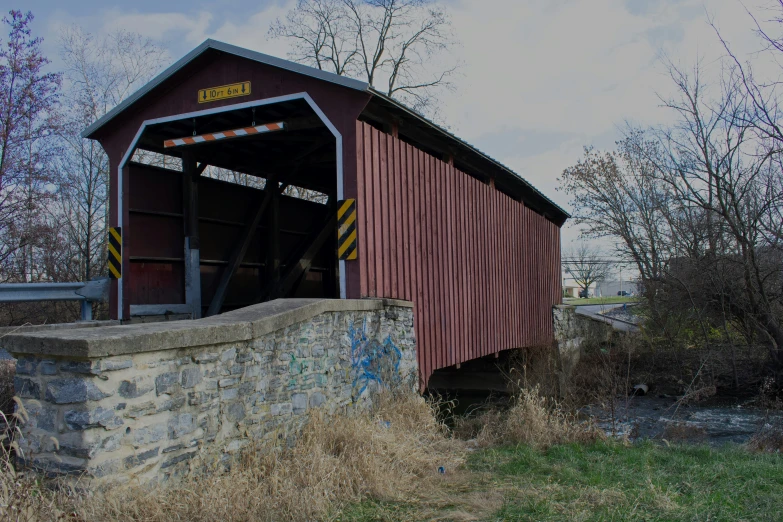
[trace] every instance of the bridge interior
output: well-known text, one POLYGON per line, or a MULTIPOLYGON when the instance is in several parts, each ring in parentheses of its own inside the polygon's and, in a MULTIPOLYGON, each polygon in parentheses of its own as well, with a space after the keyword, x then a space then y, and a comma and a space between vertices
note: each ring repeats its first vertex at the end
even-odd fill
POLYGON ((336 254, 335 211, 337 192, 336 139, 304 100, 293 100, 263 106, 238 108, 192 118, 184 117, 147 126, 137 143, 137 150, 129 167, 126 247, 128 251, 131 315, 145 315, 192 310, 195 317, 214 314, 268 300, 289 297, 339 297, 339 273, 336 254), (262 128, 266 123, 269 130, 252 133, 249 128, 262 128))

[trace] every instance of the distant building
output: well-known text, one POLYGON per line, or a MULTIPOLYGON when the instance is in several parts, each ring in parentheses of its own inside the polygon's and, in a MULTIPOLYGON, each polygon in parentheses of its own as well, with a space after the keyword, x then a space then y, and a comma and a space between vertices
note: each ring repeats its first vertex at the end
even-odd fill
MULTIPOLYGON (((563 297, 571 297, 575 298, 579 297, 579 293, 582 289, 576 282, 569 274, 563 273, 562 278, 563 297)), ((596 284, 591 284, 588 289, 589 296, 598 295, 594 292, 596 292, 596 284)))
POLYGON ((597 296, 614 296, 619 295, 620 292, 628 292, 633 295, 637 295, 639 293, 638 282, 636 281, 615 279, 613 280, 608 280, 597 283, 595 291, 597 296))

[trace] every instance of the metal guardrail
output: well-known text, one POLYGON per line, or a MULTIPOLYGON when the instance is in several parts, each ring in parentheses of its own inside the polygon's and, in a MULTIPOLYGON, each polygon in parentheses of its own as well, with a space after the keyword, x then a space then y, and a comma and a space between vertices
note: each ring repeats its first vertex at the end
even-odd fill
POLYGON ((108 300, 109 284, 109 278, 103 278, 86 282, 66 283, 16 283, 0 284, 0 303, 10 303, 48 301, 81 301, 81 321, 92 321, 92 302, 104 302, 108 300))

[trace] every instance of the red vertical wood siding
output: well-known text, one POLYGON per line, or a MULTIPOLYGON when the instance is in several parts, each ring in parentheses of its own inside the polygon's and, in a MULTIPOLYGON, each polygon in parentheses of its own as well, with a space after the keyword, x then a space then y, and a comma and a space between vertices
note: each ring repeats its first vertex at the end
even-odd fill
POLYGON ((423 386, 435 370, 507 349, 541 345, 553 341, 552 307, 560 302, 560 230, 558 226, 503 193, 408 144, 361 122, 357 122, 358 258, 362 297, 379 297, 413 300, 420 372, 423 386))

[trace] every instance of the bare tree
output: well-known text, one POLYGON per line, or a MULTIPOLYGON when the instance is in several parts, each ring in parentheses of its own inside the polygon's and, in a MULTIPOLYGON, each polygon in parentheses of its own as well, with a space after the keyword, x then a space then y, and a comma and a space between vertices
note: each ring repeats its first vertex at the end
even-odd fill
POLYGON ((153 41, 140 35, 120 30, 98 38, 75 26, 64 28, 60 35, 61 57, 65 65, 64 106, 63 116, 67 123, 60 134, 64 148, 58 167, 62 177, 60 205, 53 209, 53 219, 62 226, 63 248, 69 252, 68 265, 71 279, 87 280, 105 272, 108 213, 109 165, 107 155, 97 142, 80 137, 81 131, 153 77, 168 59, 167 51, 153 41))
MULTIPOLYGON (((783 268, 778 261, 779 242, 769 241, 765 225, 774 222, 783 207, 779 147, 769 147, 767 139, 755 130, 764 123, 757 121, 754 103, 736 70, 730 69, 724 73, 718 92, 710 98, 697 68, 690 75, 672 66, 672 77, 677 88, 677 96, 666 102, 666 106, 675 112, 679 123, 672 128, 661 132, 661 139, 668 152, 667 162, 657 172, 658 177, 671 188, 680 200, 703 211, 707 218, 706 223, 707 251, 703 254, 724 284, 717 289, 723 294, 712 297, 725 304, 729 315, 750 328, 768 345, 772 359, 779 368, 783 367, 783 296, 780 292, 783 268)), ((704 273, 705 263, 699 263, 700 273, 704 273)))
POLYGON ((585 149, 584 157, 575 165, 566 169, 560 179, 562 190, 572 196, 575 223, 584 226, 582 236, 589 239, 611 238, 621 240, 617 253, 620 261, 632 262, 638 270, 643 281, 649 282, 660 279, 668 254, 669 242, 665 239, 669 235, 670 221, 665 213, 671 202, 671 193, 664 184, 652 175, 656 167, 656 158, 663 153, 657 144, 642 131, 631 131, 625 139, 617 143, 617 150, 609 153, 600 153, 590 148, 585 149))
POLYGON ((759 341, 768 347, 773 366, 783 369, 783 254, 777 234, 783 201, 781 186, 781 150, 763 130, 767 125, 757 114, 758 108, 737 67, 723 67, 719 84, 707 85, 698 65, 689 71, 668 64, 675 91, 672 97, 663 99, 664 105, 674 116, 674 124, 645 132, 631 131, 615 152, 602 155, 587 150, 586 158, 564 172, 562 179, 566 190, 574 196, 577 221, 587 226, 587 235, 613 236, 622 240, 626 256, 633 258, 641 273, 645 296, 655 320, 670 334, 672 315, 691 322, 708 346, 714 331, 722 331, 726 342, 733 343, 735 332, 742 332, 750 344, 759 341))
POLYGON ((53 196, 51 188, 55 181, 49 168, 55 148, 51 138, 58 128, 57 113, 60 78, 58 74, 42 72, 49 62, 42 54, 40 48, 42 39, 31 37, 32 14, 12 11, 3 20, 3 25, 9 30, 8 37, 0 49, 0 279, 31 280, 39 277, 41 271, 33 259, 38 240, 45 231, 40 222, 42 210, 53 196))
POLYGON ((603 256, 598 248, 592 247, 586 243, 582 243, 577 247, 571 249, 564 254, 562 262, 565 272, 569 274, 580 288, 587 293, 590 286, 598 282, 605 280, 611 271, 610 262, 603 256))
POLYGON ((292 60, 334 73, 363 79, 376 89, 409 105, 415 110, 433 112, 436 108, 436 95, 443 90, 451 88, 450 79, 459 66, 448 54, 449 48, 457 43, 452 32, 450 20, 442 7, 429 0, 299 0, 296 7, 289 12, 284 20, 279 19, 269 28, 270 37, 289 39, 292 43, 292 51, 288 54, 292 60))

